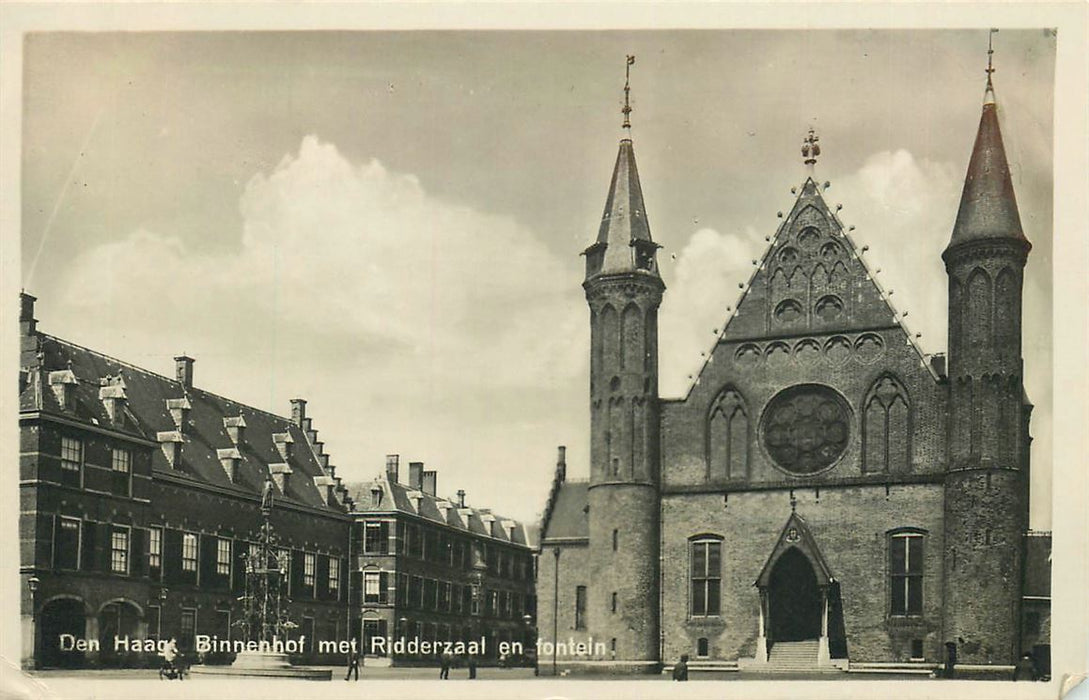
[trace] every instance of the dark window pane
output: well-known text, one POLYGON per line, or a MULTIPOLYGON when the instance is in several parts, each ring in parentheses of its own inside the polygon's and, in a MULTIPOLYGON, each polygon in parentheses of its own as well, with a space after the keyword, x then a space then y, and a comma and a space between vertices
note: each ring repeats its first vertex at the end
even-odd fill
POLYGON ((692 564, 692 576, 704 576, 706 572, 706 551, 704 543, 697 543, 693 545, 692 564))
POLYGON ((708 553, 708 566, 707 571, 709 576, 718 577, 721 571, 720 554, 721 543, 717 542, 707 543, 708 553))
POLYGON ((923 570, 923 538, 920 536, 914 536, 909 539, 908 566, 908 572, 911 573, 921 574, 923 570))
POLYGON ((891 580, 891 610, 892 614, 897 615, 905 614, 906 610, 905 590, 905 581, 903 577, 899 576, 893 576, 891 580))
POLYGON ((720 614, 720 581, 717 579, 712 579, 707 582, 707 615, 716 615, 720 614))
POLYGON ((893 574, 901 574, 905 572, 905 566, 906 542, 904 537, 892 537, 890 544, 890 572, 893 574))
POLYGON ((706 585, 704 580, 697 580, 692 582, 692 615, 706 615, 706 585))
POLYGON ((913 576, 908 579, 907 592, 907 610, 908 614, 918 615, 922 613, 922 577, 913 576))

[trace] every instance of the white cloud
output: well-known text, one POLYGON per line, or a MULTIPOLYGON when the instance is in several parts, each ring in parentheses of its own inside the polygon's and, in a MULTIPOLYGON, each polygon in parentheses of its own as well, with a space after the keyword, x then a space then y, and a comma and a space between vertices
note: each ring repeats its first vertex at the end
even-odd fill
POLYGON ((761 253, 764 238, 750 226, 742 233, 722 233, 710 228, 699 229, 691 237, 678 256, 660 314, 660 389, 663 396, 679 396, 684 394, 691 383, 687 376, 698 372, 703 361, 699 353, 709 351, 715 340, 714 329, 720 330, 728 314, 726 307, 736 305, 739 295, 738 283, 747 281, 753 268, 750 261, 761 253))
MULTIPOLYGON (((429 197, 415 176, 392 172, 376 160, 353 166, 334 146, 309 135, 296 154, 286 156, 270 174, 258 174, 248 183, 240 204, 244 221, 239 252, 215 257, 185 249, 180 242, 140 230, 122 241, 94 248, 75 261, 64 303, 80 315, 112 313, 167 320, 169 326, 184 326, 187 334, 210 331, 223 316, 244 318, 256 313, 281 332, 274 339, 272 327, 262 334, 267 342, 281 347, 294 341, 282 332, 320 334, 358 343, 362 352, 386 345, 391 352, 377 351, 374 361, 397 359, 402 365, 425 362, 427 371, 457 384, 535 385, 545 376, 570 375, 581 367, 566 338, 578 318, 562 297, 576 287, 571 274, 529 232, 514 221, 429 197)), ((241 341, 230 328, 221 328, 224 350, 241 341)))
POLYGON ((512 220, 432 197, 414 176, 394 172, 375 160, 356 166, 331 145, 309 135, 269 173, 252 177, 240 201, 244 227, 235 252, 210 254, 186 248, 180 241, 145 231, 90 249, 73 261, 64 291, 45 325, 88 346, 160 371, 169 371, 169 356, 184 350, 198 358, 198 385, 282 413, 291 395, 307 395, 337 463, 351 466, 350 478, 368 478, 386 449, 440 461, 470 482, 478 474, 475 492, 481 505, 511 503, 504 489, 525 499, 511 514, 524 515, 538 509, 536 494, 546 487, 555 443, 571 434, 571 412, 558 411, 540 396, 567 386, 581 394, 580 374, 586 365, 585 308, 578 293, 578 266, 559 261, 525 227, 512 220), (513 489, 488 476, 490 468, 526 455, 541 455, 542 477, 521 479, 513 489), (522 441, 480 445, 472 436, 503 434, 505 423, 522 441), (510 410, 511 395, 526 395, 519 411, 510 410), (506 454, 513 444, 525 453, 506 454))

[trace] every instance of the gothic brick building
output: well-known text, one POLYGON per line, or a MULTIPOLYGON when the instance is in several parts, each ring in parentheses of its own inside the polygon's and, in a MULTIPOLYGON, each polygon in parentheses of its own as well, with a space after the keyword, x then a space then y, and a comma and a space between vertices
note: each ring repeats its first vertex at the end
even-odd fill
POLYGON ((949 356, 924 357, 811 175, 820 148, 812 132, 803 149, 809 172, 695 382, 682 399, 659 398, 657 312, 664 293, 630 137, 622 139, 597 239, 585 252, 585 290, 591 320, 590 481, 569 481, 561 458, 543 518, 538 587, 541 635, 588 642, 588 654, 559 654, 555 666, 653 671, 687 653, 699 664, 724 668, 845 668, 893 662, 927 668, 942 662, 952 641, 962 664, 1011 665, 1024 650, 1047 654, 1046 593, 1050 536, 1027 537, 1031 405, 1022 388, 1021 321, 1022 272, 1031 247, 1022 230, 989 81, 952 237, 942 254, 948 276, 949 356), (1023 597, 1032 599, 1033 631, 1023 634, 1023 597))

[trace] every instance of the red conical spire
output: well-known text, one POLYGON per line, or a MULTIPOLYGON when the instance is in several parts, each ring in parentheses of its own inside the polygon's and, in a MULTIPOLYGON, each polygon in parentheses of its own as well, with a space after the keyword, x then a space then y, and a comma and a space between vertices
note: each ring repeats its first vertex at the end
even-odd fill
POLYGON ((987 72, 987 80, 981 118, 963 189, 961 201, 948 250, 960 244, 977 240, 1012 239, 1030 245, 1023 233, 1011 178, 1000 130, 991 76, 994 71, 989 58, 987 72))

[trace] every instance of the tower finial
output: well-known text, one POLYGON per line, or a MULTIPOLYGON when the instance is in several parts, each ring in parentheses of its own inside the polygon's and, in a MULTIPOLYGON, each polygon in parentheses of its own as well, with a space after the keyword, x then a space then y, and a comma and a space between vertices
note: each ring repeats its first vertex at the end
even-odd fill
POLYGON ((804 163, 811 172, 816 163, 816 159, 821 153, 819 142, 819 138, 816 134, 814 128, 810 127, 807 135, 803 142, 801 149, 804 163))
POLYGON ((632 110, 629 99, 630 87, 630 66, 634 64, 635 60, 635 55, 626 55, 625 85, 624 87, 625 101, 622 111, 624 118, 622 128, 630 130, 631 126, 629 116, 632 110))
POLYGON ((995 100, 993 90, 992 75, 995 71, 993 64, 993 35, 999 31, 997 28, 991 28, 989 32, 988 41, 988 63, 985 71, 987 75, 986 87, 985 91, 984 104, 994 104, 995 100))

